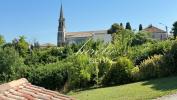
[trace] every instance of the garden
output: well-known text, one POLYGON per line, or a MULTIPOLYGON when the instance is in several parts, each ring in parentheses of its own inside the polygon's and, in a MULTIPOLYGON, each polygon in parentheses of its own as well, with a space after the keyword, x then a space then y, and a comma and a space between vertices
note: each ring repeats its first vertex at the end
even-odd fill
POLYGON ((31 45, 26 41, 24 36, 20 36, 18 39, 14 39, 11 43, 6 43, 3 37, 4 36, 0 36, 0 82, 3 83, 7 82, 24 77, 28 79, 32 83, 36 85, 44 87, 48 89, 56 90, 61 92, 66 93, 72 90, 79 90, 93 88, 98 88, 119 85, 142 81, 151 79, 171 76, 175 76, 177 73, 177 40, 173 37, 163 41, 159 40, 155 40, 151 38, 152 34, 142 31, 135 32, 129 29, 126 29, 122 26, 118 24, 113 24, 107 32, 112 35, 112 43, 105 43, 100 40, 95 41, 91 39, 88 39, 87 42, 83 42, 78 44, 74 44, 66 45, 63 47, 55 47, 49 46, 45 48, 40 48, 39 43, 34 43, 34 45, 31 45))

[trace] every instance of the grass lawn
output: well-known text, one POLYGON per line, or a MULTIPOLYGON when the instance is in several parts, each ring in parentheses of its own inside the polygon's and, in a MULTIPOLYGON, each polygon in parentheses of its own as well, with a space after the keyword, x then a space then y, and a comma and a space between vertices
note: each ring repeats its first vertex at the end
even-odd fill
POLYGON ((167 77, 169 78, 164 78, 147 81, 140 82, 129 84, 117 86, 111 87, 102 88, 86 90, 84 91, 74 92, 70 92, 68 95, 72 96, 78 99, 79 100, 147 100, 152 99, 165 95, 172 94, 176 92, 177 92, 177 77, 167 77))

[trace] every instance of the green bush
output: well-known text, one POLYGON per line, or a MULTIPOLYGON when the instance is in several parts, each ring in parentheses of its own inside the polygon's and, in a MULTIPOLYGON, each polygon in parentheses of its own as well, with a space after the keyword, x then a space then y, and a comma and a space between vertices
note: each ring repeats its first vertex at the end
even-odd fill
POLYGON ((162 62, 162 57, 164 56, 161 55, 155 55, 151 57, 150 57, 142 62, 139 67, 140 75, 140 79, 147 79, 156 78, 162 76, 160 72, 162 71, 160 67, 161 67, 163 60, 162 62))
POLYGON ((131 71, 131 77, 133 81, 139 81, 140 80, 139 67, 134 67, 131 71))
POLYGON ((23 77, 26 67, 23 63, 23 60, 15 50, 14 48, 7 48, 3 49, 0 49, 0 79, 2 82, 6 82, 9 81, 23 77))
POLYGON ((98 63, 98 74, 99 82, 97 83, 102 83, 102 81, 105 76, 109 71, 112 65, 112 61, 110 59, 103 57, 102 59, 101 57, 98 63))
POLYGON ((141 31, 137 33, 136 32, 135 36, 134 36, 131 44, 132 46, 141 45, 147 42, 152 42, 156 41, 151 38, 152 36, 152 34, 147 32, 141 31))
POLYGON ((133 67, 133 63, 128 59, 124 57, 120 57, 117 61, 117 62, 114 63, 109 71, 106 76, 104 80, 103 79, 103 84, 105 85, 109 85, 122 84, 127 83, 131 81, 130 74, 131 74, 131 70, 133 67))
MULTIPOLYGON (((170 54, 173 59, 174 65, 176 67, 177 67, 177 40, 174 41, 176 42, 174 42, 170 51, 170 54)), ((176 68, 176 69, 177 69, 177 68, 176 68)))
POLYGON ((41 50, 36 49, 31 52, 32 53, 28 55, 23 59, 25 59, 24 63, 29 66, 34 66, 43 64, 43 65, 47 64, 56 63, 57 62, 59 58, 58 55, 55 55, 55 56, 52 54, 53 50, 53 48, 49 48, 45 49, 41 49, 41 50))
POLYGON ((70 66, 68 66, 69 82, 69 88, 73 89, 78 88, 82 88, 87 87, 91 85, 92 85, 94 84, 89 84, 97 79, 93 78, 96 77, 96 64, 92 63, 90 60, 89 56, 86 54, 77 54, 79 55, 74 55, 69 58, 68 57, 68 61, 72 63, 72 65, 70 66), (92 79, 94 80, 91 80, 92 79))
POLYGON ((163 70, 166 71, 166 76, 170 75, 177 74, 177 40, 176 40, 172 43, 171 50, 170 49, 169 53, 167 53, 164 57, 164 59, 163 70))
POLYGON ((50 89, 56 90, 60 90, 64 89, 64 86, 68 78, 68 76, 67 72, 66 67, 68 64, 69 63, 58 62, 57 63, 49 64, 44 65, 46 66, 42 65, 40 67, 40 65, 36 67, 30 68, 26 74, 27 79, 32 83, 37 85, 40 86, 50 89))
POLYGON ((136 66, 137 65, 138 65, 143 61, 154 55, 164 55, 168 53, 170 51, 174 41, 170 40, 165 40, 167 41, 160 41, 156 43, 147 43, 140 46, 136 46, 131 48, 129 51, 130 51, 128 57, 129 55, 129 58, 133 60, 136 66))

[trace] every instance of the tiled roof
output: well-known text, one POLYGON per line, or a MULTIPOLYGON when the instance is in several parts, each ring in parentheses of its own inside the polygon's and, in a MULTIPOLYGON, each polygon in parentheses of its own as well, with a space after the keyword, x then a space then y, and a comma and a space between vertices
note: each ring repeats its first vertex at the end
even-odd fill
POLYGON ((150 26, 144 29, 144 31, 146 31, 152 33, 165 33, 167 32, 163 30, 158 28, 151 25, 150 26))
POLYGON ((44 88, 33 85, 30 83, 24 78, 17 80, 7 83, 0 85, 0 100, 73 100, 75 99, 68 96, 64 95, 54 91, 48 90, 44 88))
POLYGON ((66 34, 66 38, 75 37, 90 37, 94 35, 90 32, 70 32, 66 34))
POLYGON ((70 32, 66 33, 66 38, 75 37, 92 37, 94 33, 95 34, 103 34, 107 32, 107 30, 99 30, 97 31, 90 31, 76 32, 70 32))

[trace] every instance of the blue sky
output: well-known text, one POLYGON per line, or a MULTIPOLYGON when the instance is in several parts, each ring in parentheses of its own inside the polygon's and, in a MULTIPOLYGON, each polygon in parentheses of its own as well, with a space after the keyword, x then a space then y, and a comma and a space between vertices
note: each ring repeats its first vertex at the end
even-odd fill
MULTIPOLYGON (((66 23, 67 31, 79 31, 98 30, 107 29, 114 23, 118 23, 122 22, 123 23, 130 22, 133 28, 134 29, 138 29, 138 25, 142 23, 144 28, 150 24, 152 24, 163 29, 164 29, 164 26, 158 23, 163 23, 168 26, 171 27, 175 20, 177 22, 177 0, 63 0, 64 15, 66 19, 66 23)), ((41 43, 52 43, 56 44, 57 31, 58 23, 59 12, 61 3, 60 0, 0 0, 0 34, 4 36, 7 42, 9 42, 13 39, 19 36, 23 35, 27 37, 27 42, 33 42, 35 39, 41 43)))

